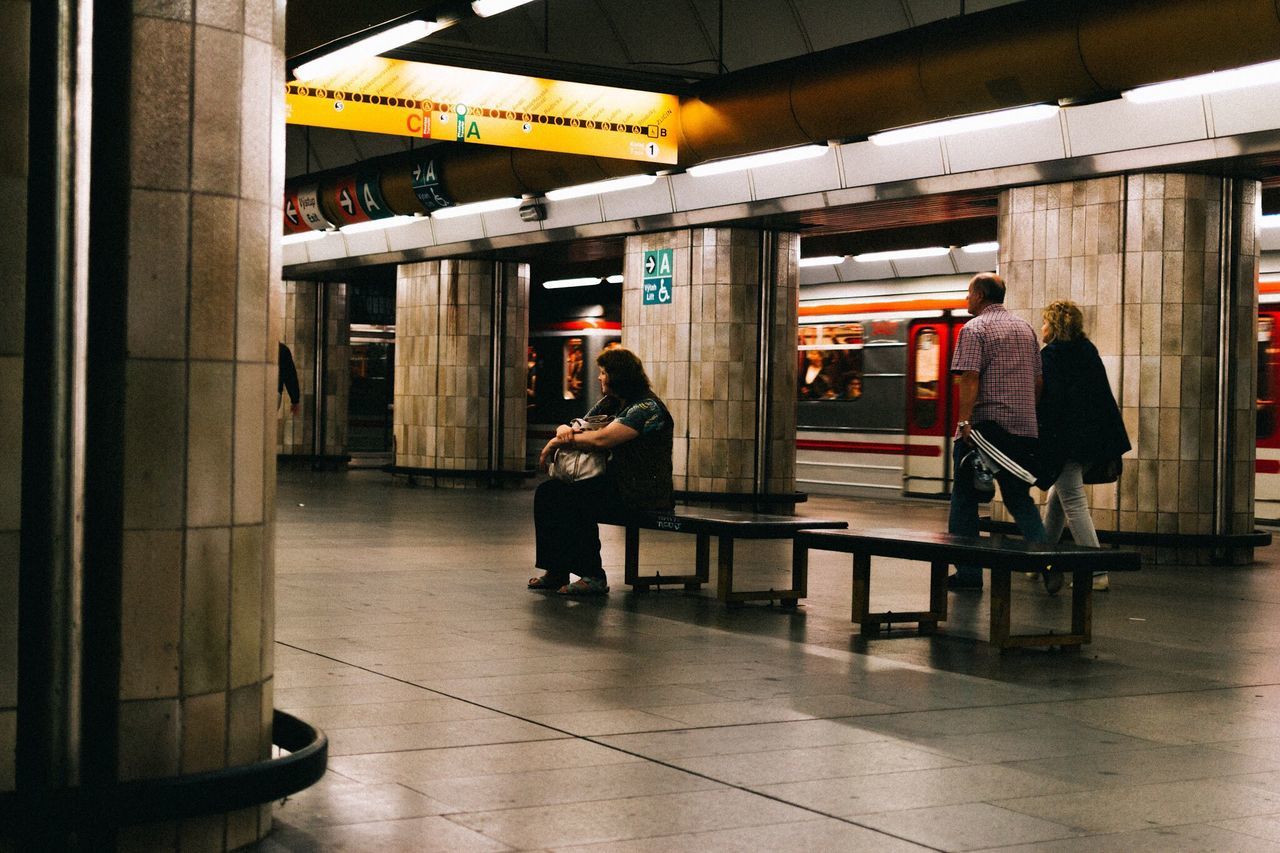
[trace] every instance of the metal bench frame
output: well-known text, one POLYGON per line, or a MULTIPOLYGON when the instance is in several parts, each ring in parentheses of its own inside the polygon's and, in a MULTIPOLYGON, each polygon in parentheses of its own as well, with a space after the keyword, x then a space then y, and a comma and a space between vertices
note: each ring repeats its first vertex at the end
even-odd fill
POLYGON ((733 589, 734 571, 734 544, 736 539, 792 539, 799 531, 807 529, 844 529, 848 523, 840 520, 764 514, 708 508, 682 509, 670 512, 640 512, 617 518, 601 519, 600 523, 621 526, 625 528, 624 572, 625 582, 640 592, 665 585, 682 584, 685 589, 696 590, 710 581, 710 547, 712 536, 717 540, 717 598, 726 604, 757 600, 779 600, 784 608, 794 608, 800 598, 807 596, 807 574, 805 564, 792 563, 791 588, 781 590, 737 590, 733 589), (642 529, 692 534, 696 536, 695 566, 692 574, 670 575, 641 575, 639 560, 639 534, 642 529))
POLYGON ((1079 646, 1091 642, 1092 598, 1092 575, 1094 571, 1132 571, 1140 568, 1140 554, 1130 550, 1099 550, 1067 544, 1035 544, 998 537, 985 538, 902 530, 881 530, 864 532, 820 531, 798 533, 793 542, 793 570, 806 574, 809 548, 853 554, 852 621, 860 626, 863 637, 879 637, 882 625, 917 622, 919 634, 933 634, 948 615, 947 573, 951 563, 973 563, 990 567, 990 642, 998 648, 1041 646, 1079 646), (1011 572, 1044 571, 1051 566, 1073 576, 1070 633, 1011 634, 1011 572), (929 605, 927 610, 870 612, 871 558, 875 555, 930 563, 929 605))

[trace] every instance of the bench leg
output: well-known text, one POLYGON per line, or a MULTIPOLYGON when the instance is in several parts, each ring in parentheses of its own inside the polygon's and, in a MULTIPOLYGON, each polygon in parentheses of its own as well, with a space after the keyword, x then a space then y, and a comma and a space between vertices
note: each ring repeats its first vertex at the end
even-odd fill
POLYGON ((1010 570, 992 569, 990 573, 991 577, 990 612, 990 642, 998 648, 1006 648, 1009 642, 1011 611, 1011 574, 1010 570))
POLYGON ((639 528, 628 525, 625 529, 624 560, 624 578, 627 585, 647 591, 647 586, 636 586, 639 578, 639 528))
POLYGON ((862 636, 878 636, 880 632, 880 623, 869 619, 869 613, 870 555, 858 553, 853 555, 852 580, 852 621, 860 625, 862 636))
POLYGON ((930 587, 929 610, 937 619, 922 620, 919 624, 919 633, 924 634, 936 633, 939 621, 946 621, 948 610, 948 600, 947 581, 949 562, 931 562, 930 573, 930 587))
POLYGON ((1082 643, 1091 643, 1092 579, 1092 571, 1078 571, 1074 572, 1072 594, 1072 634, 1080 638, 1082 643))
POLYGON ((683 586, 687 590, 700 590, 703 584, 709 581, 710 547, 710 537, 706 534, 697 534, 696 539, 695 574, 698 581, 687 583, 683 586))
POLYGON ((797 596, 781 599, 781 606, 787 609, 797 608, 798 598, 807 597, 808 557, 808 548, 793 541, 792 570, 792 591, 797 596))
POLYGON ((733 590, 733 538, 728 536, 719 536, 717 544, 717 596, 721 602, 730 602, 733 590))

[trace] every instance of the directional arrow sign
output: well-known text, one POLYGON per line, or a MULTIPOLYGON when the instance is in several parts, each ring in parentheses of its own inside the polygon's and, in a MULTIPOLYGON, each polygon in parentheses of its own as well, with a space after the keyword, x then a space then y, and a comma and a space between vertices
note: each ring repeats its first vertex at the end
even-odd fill
POLYGON ((671 304, 673 297, 673 250, 669 248, 644 252, 644 272, 642 288, 642 305, 671 304))

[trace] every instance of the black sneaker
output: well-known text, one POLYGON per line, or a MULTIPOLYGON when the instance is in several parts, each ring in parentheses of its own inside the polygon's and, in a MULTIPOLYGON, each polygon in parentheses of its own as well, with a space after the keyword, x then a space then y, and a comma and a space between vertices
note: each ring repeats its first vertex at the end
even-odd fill
POLYGON ((1063 572, 1051 566, 1044 570, 1042 574, 1042 580, 1046 591, 1048 595, 1053 596, 1057 594, 1062 588, 1064 581, 1063 572))
POLYGON ((963 590, 981 590, 984 585, 981 579, 976 581, 962 580, 960 574, 950 574, 947 579, 947 589, 952 591, 963 590))

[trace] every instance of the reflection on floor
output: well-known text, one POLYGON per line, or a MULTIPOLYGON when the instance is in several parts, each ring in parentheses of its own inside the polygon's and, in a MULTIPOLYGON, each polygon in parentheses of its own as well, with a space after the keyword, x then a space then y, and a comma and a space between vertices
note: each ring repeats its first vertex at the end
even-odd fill
MULTIPOLYGON (((606 527, 603 542, 614 591, 605 599, 569 600, 523 589, 532 569, 531 491, 416 490, 377 472, 281 474, 278 523, 276 705, 325 729, 331 740, 330 772, 321 783, 276 807, 276 828, 261 851, 596 850, 622 851, 825 850, 1280 851, 1280 589, 1271 581, 1280 553, 1270 547, 1248 568, 1163 567, 1113 578, 1111 593, 1095 595, 1095 642, 1077 654, 1040 650, 999 654, 986 646, 986 595, 953 593, 951 619, 934 639, 904 633, 864 642, 850 631, 848 557, 814 553, 808 601, 794 614, 762 605, 724 609, 705 591, 634 594, 621 583, 622 535, 606 527)), ((941 528, 946 508, 935 503, 814 498, 801 511, 849 518, 853 525, 941 528)), ((1014 624, 1066 627, 1070 599, 1046 597, 1039 584, 1015 579, 1014 624)), ((877 575, 872 609, 914 609, 928 586, 923 564, 877 575)), ((782 543, 739 548, 741 583, 785 584, 789 551, 782 543)), ((683 566, 694 558, 690 537, 644 533, 646 567, 683 566)))

